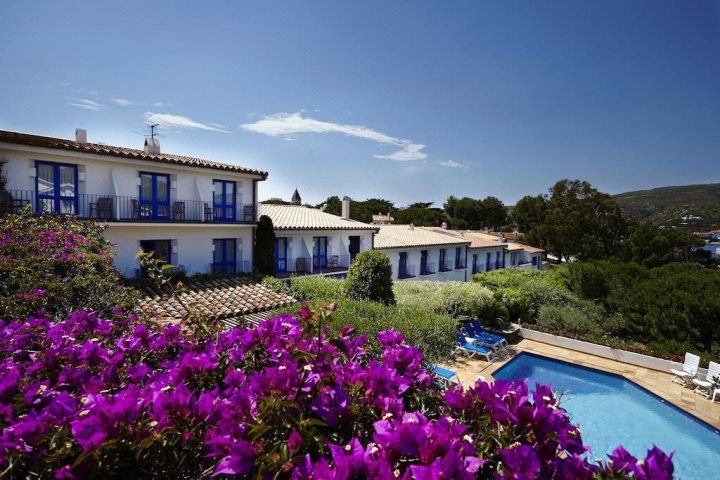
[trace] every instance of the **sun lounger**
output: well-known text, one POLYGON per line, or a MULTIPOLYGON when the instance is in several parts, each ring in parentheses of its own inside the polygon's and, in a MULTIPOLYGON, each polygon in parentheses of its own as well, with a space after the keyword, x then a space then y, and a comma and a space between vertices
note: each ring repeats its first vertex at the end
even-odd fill
POLYGON ((703 381, 697 378, 692 379, 692 383, 696 385, 695 392, 698 393, 698 392, 705 393, 709 399, 712 389, 716 382, 720 381, 720 364, 710 361, 708 371, 703 381))
POLYGON ((696 376, 699 365, 700 357, 688 352, 685 355, 685 360, 682 369, 671 369, 671 373, 675 375, 671 381, 686 386, 690 380, 696 376))
POLYGON ((485 358, 488 362, 492 362, 492 356, 493 352, 490 348, 483 346, 479 345, 475 345, 468 342, 464 335, 460 331, 457 334, 458 341, 458 345, 456 348, 461 350, 472 358, 476 356, 481 356, 485 358))
POLYGON ((487 346, 498 352, 505 348, 500 341, 494 336, 487 335, 480 333, 475 329, 471 323, 467 322, 462 325, 467 335, 467 337, 471 339, 473 343, 487 346))
POLYGON ((461 385, 460 379, 456 372, 434 364, 430 364, 430 369, 435 375, 438 380, 446 386, 451 386, 452 384, 461 385))
POLYGON ((470 323, 474 329, 477 334, 481 334, 488 338, 497 340, 503 348, 507 348, 508 344, 507 340, 502 336, 490 333, 485 330, 477 319, 473 319, 470 323))

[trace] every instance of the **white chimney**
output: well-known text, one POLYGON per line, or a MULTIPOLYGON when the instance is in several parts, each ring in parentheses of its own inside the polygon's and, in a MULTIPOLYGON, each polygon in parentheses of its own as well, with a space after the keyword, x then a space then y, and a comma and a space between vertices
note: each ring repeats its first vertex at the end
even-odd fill
POLYGON ((350 218, 350 204, 351 200, 349 197, 345 196, 342 201, 342 210, 341 215, 343 219, 349 220, 350 218))
POLYGON ((144 148, 144 152, 147 154, 156 154, 154 155, 160 154, 160 146, 159 139, 153 137, 149 137, 145 139, 144 148))
POLYGON ((447 222, 442 222, 441 227, 443 229, 447 229, 448 227, 448 226, 447 222))
POLYGON ((78 143, 87 143, 87 131, 84 129, 76 128, 75 135, 75 141, 78 143))

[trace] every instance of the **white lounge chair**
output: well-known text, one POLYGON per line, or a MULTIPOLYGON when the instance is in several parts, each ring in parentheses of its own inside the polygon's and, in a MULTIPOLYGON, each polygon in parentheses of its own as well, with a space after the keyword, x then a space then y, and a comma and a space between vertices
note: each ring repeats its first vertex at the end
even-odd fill
POLYGON ((693 379, 696 376, 700 361, 700 357, 688 352, 685 355, 684 363, 681 370, 675 369, 671 369, 671 371, 674 375, 672 382, 678 383, 681 385, 686 386, 689 380, 693 379))
POLYGON ((692 383, 696 386, 695 393, 701 392, 706 394, 708 398, 709 398, 713 388, 712 388, 716 381, 720 381, 720 364, 714 362, 710 362, 708 370, 704 380, 696 379, 698 378, 692 379, 692 383))
MULTIPOLYGON (((715 398, 720 395, 720 388, 715 388, 712 395, 711 402, 713 403, 715 402, 715 398)), ((710 398, 710 395, 707 396, 710 398)))

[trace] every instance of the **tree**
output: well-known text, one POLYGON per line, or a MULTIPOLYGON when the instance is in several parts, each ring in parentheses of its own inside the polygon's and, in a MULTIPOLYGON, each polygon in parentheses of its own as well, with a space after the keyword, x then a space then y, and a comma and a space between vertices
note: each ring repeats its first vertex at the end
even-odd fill
POLYGON ((519 230, 524 233, 528 233, 538 225, 544 221, 547 208, 547 198, 543 195, 534 196, 528 195, 519 200, 512 209, 511 214, 511 218, 519 230))
POLYGON ((702 246, 704 242, 697 236, 689 232, 673 228, 662 228, 647 219, 636 226, 622 245, 622 259, 627 262, 635 262, 649 268, 659 267, 671 262, 679 262, 696 261, 700 259, 696 252, 698 247, 702 246))
POLYGON ((396 303, 393 290, 392 269, 388 256, 378 251, 369 250, 359 254, 352 263, 348 272, 347 283, 347 294, 349 298, 356 300, 368 300, 388 305, 396 303))
POLYGON ((618 204, 608 194, 600 192, 585 181, 563 179, 551 187, 544 220, 531 231, 531 237, 547 251, 559 260, 586 260, 607 258, 619 253, 622 240, 627 232, 627 223, 618 204))
POLYGON ((489 196, 481 201, 480 208, 480 220, 483 225, 494 230, 499 228, 506 224, 507 218, 507 209, 502 202, 496 197, 489 196))
POLYGON ((263 215, 258 219, 258 224, 256 229, 254 251, 253 255, 256 271, 262 274, 269 275, 275 275, 275 235, 272 220, 267 215, 263 215))
POLYGON ((0 159, 0 214, 4 213, 8 213, 12 212, 12 195, 8 192, 6 188, 7 182, 4 172, 4 168, 7 161, 3 159, 0 159))

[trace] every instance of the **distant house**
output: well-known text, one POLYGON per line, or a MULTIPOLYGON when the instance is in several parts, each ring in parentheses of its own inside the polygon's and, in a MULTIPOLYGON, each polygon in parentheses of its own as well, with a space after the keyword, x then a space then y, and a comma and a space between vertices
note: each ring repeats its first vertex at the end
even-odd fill
POLYGON ((506 267, 505 266, 506 252, 509 244, 502 243, 495 236, 474 231, 451 230, 441 227, 427 227, 431 230, 438 233, 451 236, 460 240, 471 242, 467 249, 468 265, 471 274, 486 272, 506 267))
POLYGON ((276 237, 275 250, 276 274, 280 276, 319 274, 327 274, 331 273, 335 276, 340 276, 346 272, 357 254, 373 248, 373 234, 377 231, 377 227, 350 219, 349 214, 349 201, 346 197, 343 201, 343 216, 332 215, 318 209, 295 205, 282 205, 260 204, 259 213, 272 219, 276 237))
POLYGON ((466 281, 470 278, 467 267, 467 254, 471 241, 438 232, 431 228, 417 227, 410 225, 378 225, 378 232, 375 237, 374 248, 389 257, 393 270, 393 280, 401 280, 466 281))
POLYGON ((720 259, 720 242, 709 242, 703 246, 703 249, 710 252, 711 254, 711 258, 714 259, 720 259))
POLYGON ((394 220, 394 218, 389 213, 385 214, 379 213, 376 215, 372 215, 372 219, 371 223, 375 225, 380 225, 391 224, 394 220))
POLYGON ((157 138, 146 138, 143 150, 88 142, 86 131, 78 129, 74 140, 0 130, 0 157, 6 160, 7 187, 13 199, 12 209, 17 212, 29 210, 34 213, 65 214, 106 223, 105 237, 116 246, 115 266, 127 278, 143 274, 136 255, 139 251, 154 251, 156 257, 182 268, 189 273, 232 273, 252 270, 253 231, 256 224, 257 183, 267 178, 267 172, 198 158, 161 152, 157 138))

